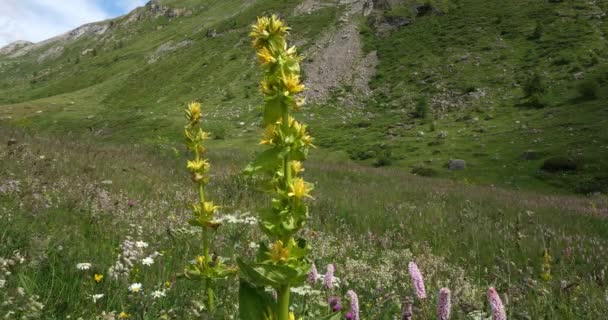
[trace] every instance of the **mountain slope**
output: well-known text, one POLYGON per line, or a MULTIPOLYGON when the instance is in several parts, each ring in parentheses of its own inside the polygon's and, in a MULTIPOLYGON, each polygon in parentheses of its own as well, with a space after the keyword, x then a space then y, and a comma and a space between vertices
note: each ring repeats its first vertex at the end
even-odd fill
POLYGON ((0 116, 20 126, 63 134, 92 133, 102 138, 115 141, 136 140, 165 144, 178 139, 183 102, 202 100, 207 110, 206 127, 223 139, 217 145, 250 145, 257 129, 260 98, 256 84, 259 77, 247 36, 248 27, 258 14, 279 13, 293 28, 293 40, 307 56, 304 65, 311 104, 301 116, 306 117, 321 147, 343 152, 353 159, 376 165, 396 165, 420 174, 459 178, 481 183, 510 185, 517 188, 546 188, 549 184, 560 190, 584 192, 606 191, 608 183, 608 138, 604 130, 608 116, 605 101, 608 92, 605 2, 596 1, 523 1, 511 2, 474 0, 434 1, 424 6, 408 0, 331 0, 281 1, 192 0, 186 1, 155 1, 124 16, 111 20, 87 25, 58 38, 18 49, 21 54, 0 54, 0 116), (540 170, 545 160, 557 157, 576 164, 576 170, 540 170), (466 159, 467 169, 452 172, 444 167, 453 158, 466 159), (523 90, 536 75, 541 87, 527 97, 523 90))

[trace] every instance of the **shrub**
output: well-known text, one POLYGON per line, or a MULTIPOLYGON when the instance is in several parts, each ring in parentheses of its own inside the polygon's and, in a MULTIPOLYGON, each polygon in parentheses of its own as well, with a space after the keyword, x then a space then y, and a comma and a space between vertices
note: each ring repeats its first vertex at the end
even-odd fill
POLYGON ((572 171, 577 170, 578 164, 574 159, 567 157, 560 156, 556 156, 545 160, 541 168, 543 170, 549 172, 572 171))
POLYGON ((588 99, 593 100, 591 99, 595 99, 598 97, 599 85, 596 79, 593 79, 589 78, 591 79, 586 79, 580 82, 577 86, 577 90, 581 98, 588 99))
POLYGON ((434 177, 438 175, 438 173, 435 169, 427 167, 419 166, 415 166, 411 171, 411 173, 419 176, 428 177, 434 177))
POLYGON ((522 89, 523 89, 525 97, 531 97, 537 95, 543 95, 546 91, 546 86, 542 77, 538 72, 534 72, 525 82, 522 89))
POLYGON ((422 96, 420 96, 415 107, 414 116, 417 118, 426 119, 429 111, 429 109, 428 104, 426 99, 422 96))

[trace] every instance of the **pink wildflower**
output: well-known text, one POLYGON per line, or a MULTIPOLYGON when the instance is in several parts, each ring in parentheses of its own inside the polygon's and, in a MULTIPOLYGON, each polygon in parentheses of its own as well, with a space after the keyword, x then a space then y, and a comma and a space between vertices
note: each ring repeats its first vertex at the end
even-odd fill
POLYGON ((333 264, 329 264, 327 267, 327 271, 324 278, 324 285, 326 289, 331 289, 333 288, 334 280, 334 276, 335 268, 333 264))
POLYGON ((492 320, 507 320, 505 309, 503 304, 499 295, 494 287, 490 287, 487 293, 488 301, 491 307, 492 315, 492 320))
POLYGON ((426 299, 426 293, 423 276, 415 262, 410 262, 408 266, 409 273, 411 278, 413 288, 416 295, 420 300, 426 299))
POLYGON ((439 290, 438 307, 438 320, 448 320, 450 317, 451 307, 451 303, 450 290, 447 288, 443 288, 439 290))
POLYGON ((348 313, 347 314, 347 319, 352 320, 359 320, 359 306, 358 297, 356 293, 352 290, 348 290, 346 294, 349 297, 350 301, 350 309, 348 313))
POLYGON ((311 267, 311 271, 309 273, 308 278, 308 282, 312 285, 314 285, 319 277, 318 272, 314 263, 313 263, 311 267))

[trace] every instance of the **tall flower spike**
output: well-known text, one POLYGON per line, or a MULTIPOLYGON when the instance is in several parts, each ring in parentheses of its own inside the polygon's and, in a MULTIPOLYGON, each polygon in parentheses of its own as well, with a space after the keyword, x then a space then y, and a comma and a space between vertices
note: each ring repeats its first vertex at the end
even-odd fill
POLYGON ((318 272, 314 263, 313 263, 311 267, 311 271, 309 273, 308 278, 308 282, 312 285, 314 285, 319 277, 318 272))
POLYGON ((487 294, 488 301, 491 307, 492 320, 507 320, 505 308, 499 295, 494 287, 489 287, 487 294))
POLYGON ((413 288, 416 295, 420 300, 426 299, 426 292, 425 287, 424 280, 423 276, 415 262, 409 262, 408 268, 413 288))
POLYGON ((346 294, 349 297, 350 301, 350 309, 348 313, 349 315, 350 313, 351 318, 348 318, 348 315, 346 319, 355 320, 359 320, 359 303, 357 294, 352 290, 348 290, 346 294))
POLYGON ((450 316, 451 308, 451 294, 449 289, 447 288, 443 288, 439 290, 438 305, 438 320, 449 320, 450 316))
POLYGON ((333 289, 334 279, 335 266, 332 264, 328 264, 326 273, 324 277, 324 287, 327 289, 333 289))

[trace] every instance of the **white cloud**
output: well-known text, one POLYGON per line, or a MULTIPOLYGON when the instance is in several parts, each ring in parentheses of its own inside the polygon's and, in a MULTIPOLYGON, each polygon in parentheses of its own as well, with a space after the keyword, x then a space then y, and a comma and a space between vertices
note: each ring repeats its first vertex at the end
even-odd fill
MULTIPOLYGON (((0 47, 17 40, 24 40, 36 42, 64 33, 86 23, 107 19, 116 14, 104 10, 99 0, 0 0, 0 47)), ((140 5, 145 4, 146 0, 116 0, 115 6, 126 12, 140 5)))

